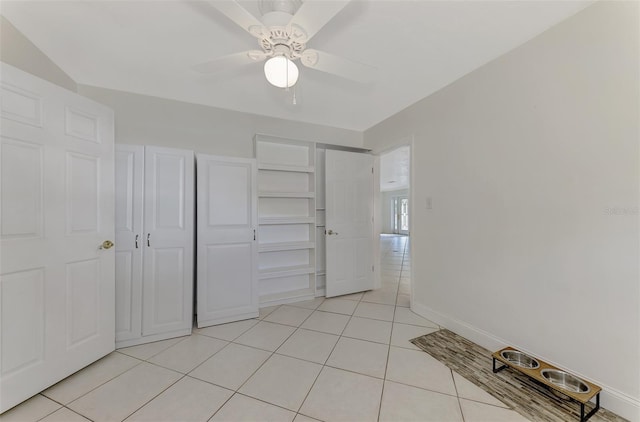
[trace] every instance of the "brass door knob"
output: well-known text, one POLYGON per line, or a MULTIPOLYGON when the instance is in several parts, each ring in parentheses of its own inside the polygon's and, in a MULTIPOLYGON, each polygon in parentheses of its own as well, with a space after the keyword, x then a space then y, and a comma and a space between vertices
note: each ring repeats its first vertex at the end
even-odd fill
POLYGON ((99 249, 109 249, 114 246, 114 244, 113 242, 109 240, 106 240, 100 245, 99 249))

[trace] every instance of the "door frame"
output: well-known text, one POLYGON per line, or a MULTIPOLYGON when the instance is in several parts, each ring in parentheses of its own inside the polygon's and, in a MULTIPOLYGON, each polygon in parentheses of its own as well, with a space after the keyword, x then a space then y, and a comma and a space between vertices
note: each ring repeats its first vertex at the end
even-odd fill
MULTIPOLYGON (((408 146, 410 157, 409 188, 408 196, 409 204, 409 233, 410 233, 414 224, 413 217, 416 211, 414 187, 415 173, 414 151, 415 139, 414 134, 410 134, 395 141, 381 148, 371 150, 374 155, 374 179, 376 182, 374 185, 374 240, 374 266, 376 270, 374 273, 374 289, 382 288, 381 276, 380 243, 380 236, 382 233, 382 215, 381 211, 382 203, 382 197, 380 189, 380 156, 384 154, 404 146, 408 146)), ((412 264, 410 268, 411 289, 410 290, 410 303, 413 304, 415 280, 413 276, 414 268, 413 264, 414 260, 413 252, 414 248, 410 246, 410 260, 412 264)), ((411 235, 409 234, 409 242, 413 241, 411 235)))

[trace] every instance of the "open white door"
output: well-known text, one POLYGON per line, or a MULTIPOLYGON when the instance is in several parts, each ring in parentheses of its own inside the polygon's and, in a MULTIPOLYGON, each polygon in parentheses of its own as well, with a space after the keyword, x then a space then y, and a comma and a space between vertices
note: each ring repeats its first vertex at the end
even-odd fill
POLYGON ((374 157, 368 154, 330 150, 326 150, 326 237, 326 296, 331 297, 373 289, 373 191, 374 187, 373 170, 374 157))
POLYGON ((0 307, 1 345, 0 412, 3 412, 114 350, 114 250, 111 242, 114 238, 114 145, 113 113, 107 108, 10 66, 2 64, 1 176, 0 307))
POLYGON ((234 158, 197 154, 197 266, 197 324, 199 328, 258 316, 257 253, 256 226, 257 222, 256 160, 252 159, 234 158))

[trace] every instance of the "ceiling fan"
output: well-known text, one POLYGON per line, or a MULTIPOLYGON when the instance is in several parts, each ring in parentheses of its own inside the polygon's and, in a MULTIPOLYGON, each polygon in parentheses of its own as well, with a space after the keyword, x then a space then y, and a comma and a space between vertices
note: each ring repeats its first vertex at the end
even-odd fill
POLYGON ((299 72, 295 63, 298 59, 302 65, 308 68, 332 74, 358 82, 371 82, 375 74, 375 67, 350 61, 325 52, 307 48, 307 44, 317 32, 348 4, 350 0, 305 0, 260 0, 260 9, 262 16, 260 21, 235 0, 208 0, 208 3, 258 40, 261 50, 252 50, 228 55, 194 66, 193 69, 202 73, 212 73, 235 66, 266 60, 264 68, 265 76, 271 84, 280 88, 289 88, 297 82, 299 72))

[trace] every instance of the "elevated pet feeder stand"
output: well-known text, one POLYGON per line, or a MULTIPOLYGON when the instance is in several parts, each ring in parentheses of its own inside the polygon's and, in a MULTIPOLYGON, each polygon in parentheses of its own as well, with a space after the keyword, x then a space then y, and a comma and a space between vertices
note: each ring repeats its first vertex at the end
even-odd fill
POLYGON ((493 372, 496 373, 508 367, 509 367, 521 373, 546 386, 556 392, 562 397, 566 397, 579 403, 580 405, 580 422, 585 422, 600 409, 600 397, 601 387, 579 378, 555 367, 539 359, 531 357, 511 347, 507 347, 493 353, 493 372), (592 410, 585 414, 585 406, 595 395, 596 405, 592 410), (501 366, 496 367, 496 362, 500 362, 501 366))

